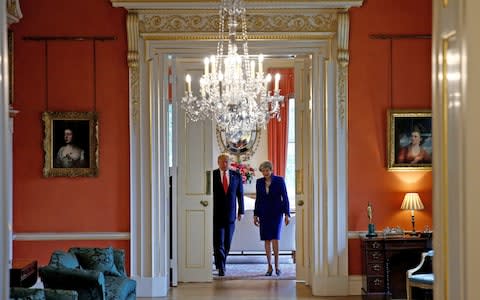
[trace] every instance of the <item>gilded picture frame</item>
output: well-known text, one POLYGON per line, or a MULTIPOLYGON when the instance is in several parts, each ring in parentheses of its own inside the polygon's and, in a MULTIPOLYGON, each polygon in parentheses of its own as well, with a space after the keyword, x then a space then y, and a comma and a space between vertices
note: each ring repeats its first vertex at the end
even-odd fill
POLYGON ((43 144, 45 155, 43 173, 44 177, 70 177, 83 176, 85 177, 98 175, 98 125, 97 114, 94 112, 44 112, 42 116, 44 124, 44 139, 43 144))
POLYGON ((431 170, 432 166, 432 119, 430 110, 389 110, 387 120, 388 120, 387 131, 387 169, 390 171, 403 170, 431 170))

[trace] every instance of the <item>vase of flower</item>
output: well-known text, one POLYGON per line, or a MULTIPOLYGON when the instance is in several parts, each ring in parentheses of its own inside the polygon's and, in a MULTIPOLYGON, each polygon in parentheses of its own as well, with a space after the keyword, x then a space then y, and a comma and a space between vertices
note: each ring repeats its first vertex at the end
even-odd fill
POLYGON ((247 163, 237 162, 232 162, 231 165, 231 169, 234 171, 238 171, 240 174, 242 178, 242 183, 245 184, 250 184, 255 176, 255 170, 251 165, 247 163))

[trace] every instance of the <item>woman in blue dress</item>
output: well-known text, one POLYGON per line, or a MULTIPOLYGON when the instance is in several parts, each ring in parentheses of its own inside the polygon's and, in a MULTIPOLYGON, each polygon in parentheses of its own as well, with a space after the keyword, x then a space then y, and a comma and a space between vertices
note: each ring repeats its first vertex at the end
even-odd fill
POLYGON ((265 276, 271 276, 273 271, 271 260, 272 247, 273 248, 275 264, 275 272, 278 276, 282 273, 279 268, 279 241, 283 218, 286 226, 288 225, 290 216, 289 201, 286 186, 283 177, 273 175, 273 164, 269 161, 265 161, 258 167, 264 177, 257 180, 256 185, 256 197, 254 213, 254 224, 260 227, 260 239, 265 242, 265 249, 268 266, 265 276))

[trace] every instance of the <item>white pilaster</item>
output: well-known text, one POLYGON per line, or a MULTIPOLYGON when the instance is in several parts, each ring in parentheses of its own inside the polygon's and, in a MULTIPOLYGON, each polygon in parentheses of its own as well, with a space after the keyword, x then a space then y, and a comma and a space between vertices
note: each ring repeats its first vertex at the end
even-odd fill
MULTIPOLYGON (((159 95, 159 90, 166 90, 159 86, 162 82, 161 77, 162 71, 158 69, 160 59, 158 55, 143 61, 138 61, 138 67, 132 65, 130 72, 131 81, 136 78, 140 81, 135 85, 140 90, 131 92, 131 134, 131 141, 138 141, 131 143, 131 160, 132 212, 131 216, 132 236, 131 244, 132 258, 131 268, 133 277, 137 282, 137 297, 157 297, 166 296, 169 284, 168 274, 169 270, 168 247, 168 180, 168 167, 167 150, 158 146, 165 143, 167 135, 164 122, 165 108, 162 104, 163 95, 159 95), (138 95, 138 99, 132 96, 138 95)), ((143 51, 143 42, 137 46, 143 51)))
POLYGON ((477 99, 480 95, 480 87, 478 83, 480 58, 480 40, 476 30, 480 24, 477 12, 480 7, 480 2, 473 0, 451 0, 447 1, 433 1, 432 64, 432 120, 435 137, 433 141, 435 152, 433 159, 433 213, 435 257, 433 261, 435 273, 434 298, 440 300, 469 300, 480 299, 480 291, 477 286, 480 267, 480 240, 478 236, 480 203, 478 197, 480 189, 478 184, 480 157, 478 153, 480 142, 478 135, 480 105, 477 99))
POLYGON ((348 259, 347 208, 345 185, 346 169, 344 161, 346 157, 346 142, 345 137, 346 119, 338 116, 339 106, 337 100, 337 66, 335 61, 321 57, 316 57, 313 62, 314 78, 321 78, 323 81, 313 82, 312 133, 312 156, 314 174, 313 193, 313 209, 312 220, 313 224, 312 275, 312 294, 318 296, 349 295, 348 259))
POLYGON ((6 10, 7 5, 5 0, 0 0, 0 95, 0 142, 3 148, 0 152, 0 218, 1 222, 0 251, 0 298, 4 299, 8 299, 9 291, 9 267, 11 255, 11 241, 12 227, 11 218, 12 196, 11 150, 11 138, 9 122, 9 104, 8 79, 9 81, 8 65, 7 30, 8 30, 6 10))

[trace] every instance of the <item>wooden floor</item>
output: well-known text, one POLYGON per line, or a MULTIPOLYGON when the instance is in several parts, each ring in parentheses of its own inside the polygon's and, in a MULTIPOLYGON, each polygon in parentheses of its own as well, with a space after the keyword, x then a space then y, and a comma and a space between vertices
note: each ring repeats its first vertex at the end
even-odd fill
POLYGON ((236 300, 240 299, 245 300, 266 300, 274 299, 291 300, 300 299, 305 300, 309 299, 326 300, 360 300, 362 296, 330 297, 317 297, 311 296, 311 289, 303 283, 298 283, 293 280, 218 280, 211 283, 184 283, 172 289, 171 287, 167 297, 157 298, 136 298, 144 300, 152 299, 199 300, 236 300))

